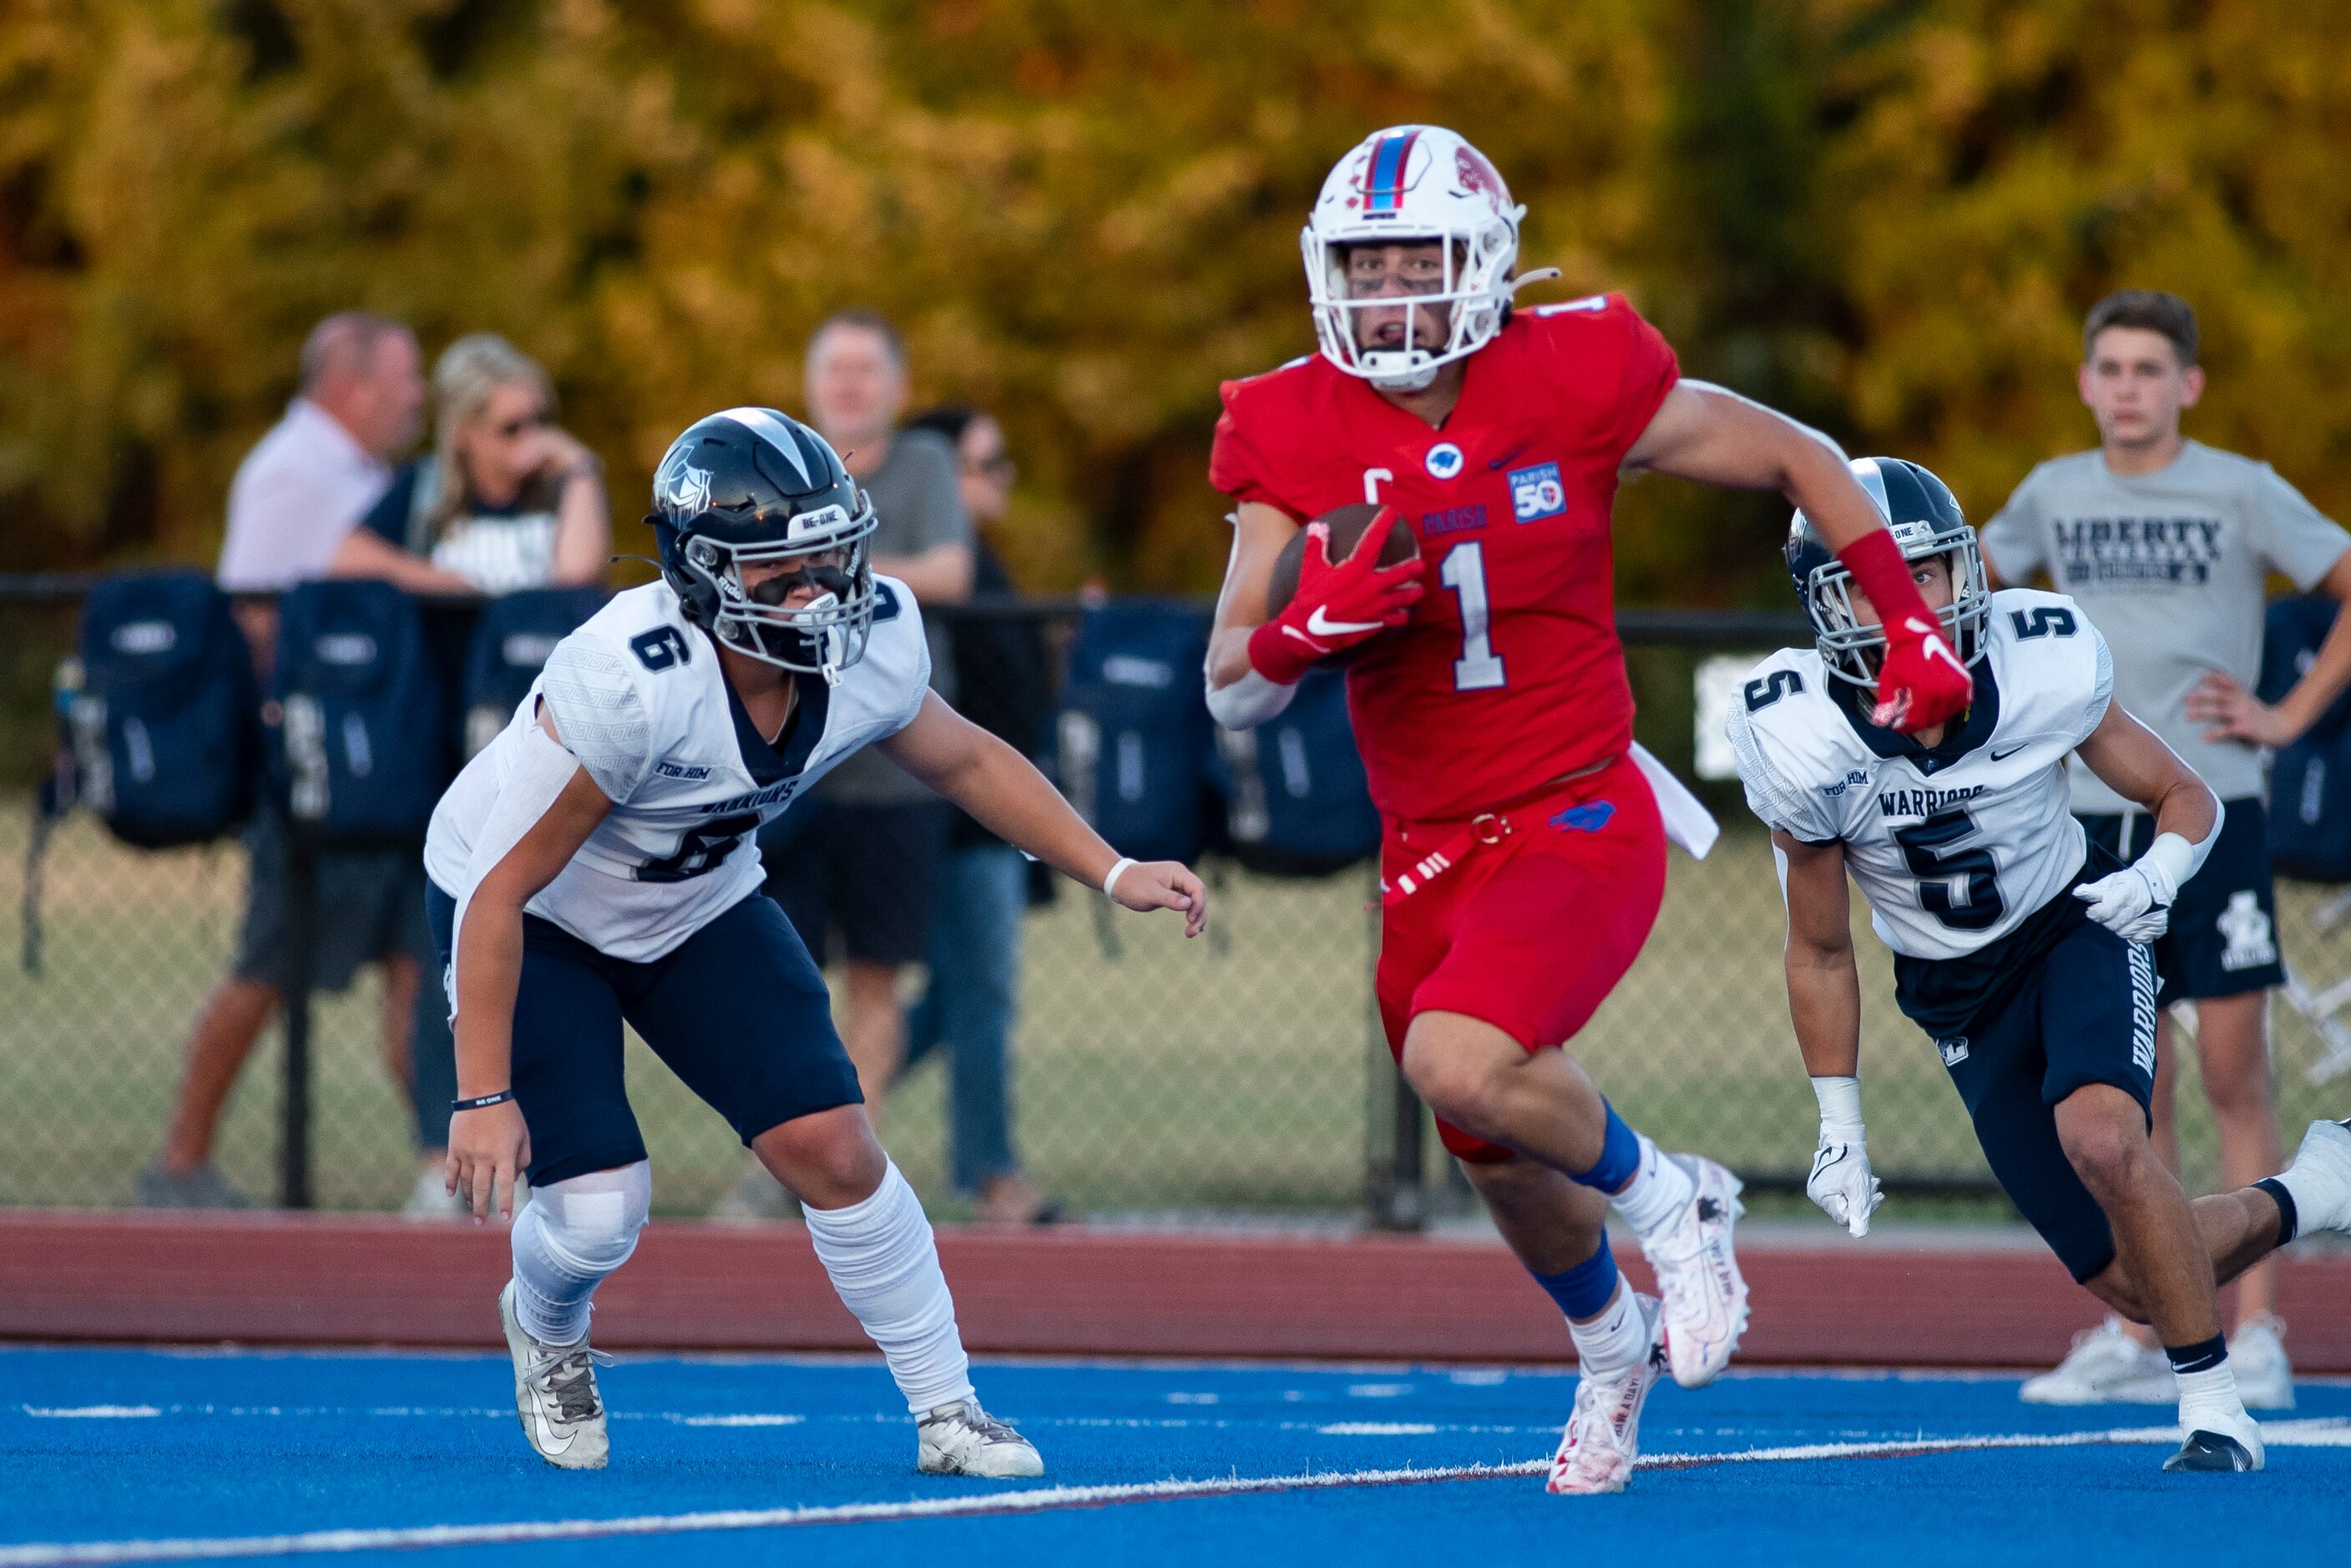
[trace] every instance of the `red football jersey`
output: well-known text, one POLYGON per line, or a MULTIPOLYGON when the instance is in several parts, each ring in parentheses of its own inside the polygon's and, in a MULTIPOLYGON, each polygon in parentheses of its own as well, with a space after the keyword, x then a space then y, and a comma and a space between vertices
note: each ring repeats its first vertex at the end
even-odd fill
POLYGON ((1460 401, 1442 428, 1433 428, 1317 355, 1226 386, 1211 460, 1211 483, 1238 500, 1271 504, 1302 521, 1365 499, 1386 503, 1414 526, 1429 589, 1405 626, 1382 639, 1349 669, 1350 706, 1374 800, 1384 813, 1412 821, 1465 817, 1627 749, 1634 708, 1614 618, 1611 512, 1620 465, 1679 376, 1673 350, 1619 295, 1518 311, 1494 340, 1469 358, 1460 401))

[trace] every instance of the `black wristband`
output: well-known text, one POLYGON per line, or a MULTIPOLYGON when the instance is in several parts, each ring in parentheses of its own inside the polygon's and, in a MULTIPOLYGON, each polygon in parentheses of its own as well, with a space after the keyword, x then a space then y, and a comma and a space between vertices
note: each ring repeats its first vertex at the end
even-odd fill
POLYGON ((452 1105, 453 1113, 482 1109, 515 1100, 515 1092, 511 1088, 492 1094, 470 1099, 453 1099, 452 1105))

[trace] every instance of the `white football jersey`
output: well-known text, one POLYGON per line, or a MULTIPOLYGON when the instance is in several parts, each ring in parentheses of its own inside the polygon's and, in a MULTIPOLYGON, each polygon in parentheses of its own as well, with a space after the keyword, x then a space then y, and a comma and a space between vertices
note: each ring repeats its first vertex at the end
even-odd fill
POLYGON ((424 852, 427 874, 444 891, 462 897, 471 846, 495 800, 508 759, 543 696, 559 735, 615 805, 566 868, 526 906, 601 952, 630 962, 660 958, 764 882, 754 834, 849 754, 912 723, 928 691, 930 658, 918 608, 903 582, 877 577, 879 602, 865 654, 830 688, 816 675, 801 675, 796 713, 774 747, 760 737, 724 675, 714 643, 686 619, 665 582, 625 591, 559 644, 505 730, 467 765, 434 810, 424 852))
POLYGON ((1875 931, 1895 953, 1919 959, 1959 958, 2000 939, 2072 885, 2085 859, 2085 831, 2072 815, 2064 760, 2101 722, 2110 703, 2114 669, 2104 638, 2068 597, 2013 589, 1992 595, 1982 655, 1974 666, 1977 696, 1967 716, 1933 749, 1866 723, 1872 695, 1828 675, 1815 649, 1782 650, 1754 667, 1727 725, 1749 804, 1766 823, 1808 843, 1843 842, 1848 872, 1871 903, 1875 931))

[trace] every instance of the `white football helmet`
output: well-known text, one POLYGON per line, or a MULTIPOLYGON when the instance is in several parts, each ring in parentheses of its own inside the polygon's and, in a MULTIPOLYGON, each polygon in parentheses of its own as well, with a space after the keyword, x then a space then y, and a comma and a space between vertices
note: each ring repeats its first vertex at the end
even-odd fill
POLYGON ((1489 162, 1458 134, 1440 127, 1408 125, 1376 131, 1347 154, 1328 175, 1301 240, 1322 353, 1341 370, 1384 386, 1416 391, 1431 383, 1438 366, 1475 352, 1499 333, 1512 295, 1521 206, 1512 204, 1507 187, 1489 162), (1414 306, 1450 306, 1448 340, 1440 351, 1416 345, 1409 332, 1402 348, 1362 348, 1354 313, 1404 303, 1400 297, 1350 299, 1346 274, 1346 251, 1356 245, 1416 240, 1445 241, 1445 276, 1440 292, 1408 297, 1414 306))

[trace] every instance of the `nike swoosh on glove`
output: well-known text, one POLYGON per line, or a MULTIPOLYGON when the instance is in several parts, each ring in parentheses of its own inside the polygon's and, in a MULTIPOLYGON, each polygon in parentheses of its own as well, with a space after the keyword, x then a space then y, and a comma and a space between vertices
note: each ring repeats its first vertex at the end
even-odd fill
POLYGON ((1946 722, 1966 711, 1973 697, 1972 676, 1944 638, 1939 624, 1910 615, 1886 628, 1887 646, 1877 681, 1878 700, 1872 722, 1907 734, 1946 722))
POLYGON ((1425 591, 1418 557, 1383 570, 1376 561, 1393 524, 1394 513, 1383 507, 1348 557, 1334 565, 1328 558, 1329 528, 1320 521, 1308 526, 1297 591, 1280 614, 1255 629, 1248 643, 1249 664, 1277 685, 1294 685, 1317 661, 1405 622, 1425 591))
POLYGON ((2142 943, 2156 940, 2167 932, 2172 890, 2158 886, 2160 872, 2151 873, 2142 862, 2074 889, 2074 895, 2087 902, 2089 917, 2126 940, 2142 943))
POLYGON ((1846 1227, 1855 1239, 1866 1236, 1871 1215, 1884 1200, 1881 1184, 1872 1172, 1864 1138, 1856 1132, 1847 1142, 1844 1135, 1823 1128, 1806 1186, 1807 1196, 1834 1220, 1846 1227))

